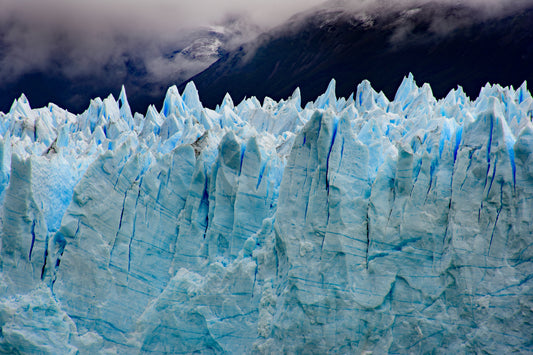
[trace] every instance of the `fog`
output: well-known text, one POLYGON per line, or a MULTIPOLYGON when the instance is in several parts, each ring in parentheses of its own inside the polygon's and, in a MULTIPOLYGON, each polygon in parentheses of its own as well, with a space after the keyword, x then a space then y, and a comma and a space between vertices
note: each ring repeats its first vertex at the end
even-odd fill
POLYGON ((207 26, 217 26, 233 24, 233 42, 223 44, 228 46, 253 39, 258 34, 282 23, 297 13, 315 8, 326 8, 330 6, 344 7, 353 11, 377 10, 393 7, 415 5, 422 2, 434 2, 456 4, 468 4, 479 9, 480 16, 495 16, 512 11, 532 1, 516 0, 344 0, 233 0, 226 1, 214 0, 177 1, 173 0, 115 0, 111 1, 97 0, 0 0, 0 76, 4 85, 15 82, 28 73, 42 72, 74 80, 90 76, 125 82, 132 65, 144 71, 137 80, 140 89, 144 82, 155 83, 164 78, 182 79, 203 69, 210 64, 209 59, 193 60, 173 55, 174 51, 179 50, 188 44, 191 31, 207 26))

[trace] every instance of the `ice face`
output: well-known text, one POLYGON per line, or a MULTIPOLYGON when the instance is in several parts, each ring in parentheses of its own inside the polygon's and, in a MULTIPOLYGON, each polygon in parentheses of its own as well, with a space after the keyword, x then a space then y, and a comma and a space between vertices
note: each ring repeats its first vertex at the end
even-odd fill
POLYGON ((236 105, 228 94, 215 110, 204 108, 192 82, 181 95, 175 86, 168 89, 161 112, 151 105, 145 115, 131 113, 124 88, 118 98, 94 99, 85 113, 76 116, 54 105, 33 110, 24 96, 15 101, 9 113, 0 113, 0 202, 1 206, 0 293, 0 351, 55 353, 312 353, 403 353, 532 352, 533 198, 533 98, 524 84, 518 90, 488 84, 473 101, 459 88, 438 101, 427 84, 419 87, 409 74, 391 102, 364 80, 349 99, 337 98, 333 79, 324 94, 303 108, 298 88, 289 99, 277 102, 266 97, 263 103, 252 97, 236 105))

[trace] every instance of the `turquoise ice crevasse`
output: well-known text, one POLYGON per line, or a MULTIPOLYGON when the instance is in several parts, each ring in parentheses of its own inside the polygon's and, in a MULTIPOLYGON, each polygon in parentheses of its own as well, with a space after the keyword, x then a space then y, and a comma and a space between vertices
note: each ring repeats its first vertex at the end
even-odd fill
POLYGON ((460 87, 438 100, 427 84, 420 86, 408 74, 392 101, 363 81, 349 98, 337 98, 333 79, 324 94, 303 106, 299 90, 285 100, 247 98, 236 105, 228 94, 215 110, 203 107, 193 82, 180 94, 175 86, 169 88, 161 110, 151 105, 145 114, 132 114, 124 88, 118 98, 93 99, 85 112, 77 116, 53 104, 33 110, 25 96, 16 99, 8 113, 0 113, 0 353, 90 354, 95 353, 141 354, 218 353, 533 353, 533 122, 533 99, 525 84, 517 89, 486 84, 476 99, 468 98, 460 87))

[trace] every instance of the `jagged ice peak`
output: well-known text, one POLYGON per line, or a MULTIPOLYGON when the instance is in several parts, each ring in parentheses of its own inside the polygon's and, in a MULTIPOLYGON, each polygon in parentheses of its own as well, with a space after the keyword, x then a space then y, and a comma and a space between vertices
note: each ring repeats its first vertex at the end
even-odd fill
POLYGON ((419 87, 411 74, 405 77, 392 101, 363 81, 349 98, 337 98, 333 79, 324 94, 303 106, 298 88, 285 100, 247 98, 236 105, 228 94, 215 109, 204 108, 193 82, 180 94, 175 86, 168 89, 161 111, 150 105, 145 115, 131 112, 124 87, 118 98, 93 99, 85 112, 76 116, 53 104, 33 110, 24 94, 14 102, 9 112, 0 114, 0 352, 25 353, 278 353, 407 353, 532 352, 533 208, 533 99, 525 83, 517 89, 487 84, 473 101, 459 88, 436 100, 428 83, 419 87))

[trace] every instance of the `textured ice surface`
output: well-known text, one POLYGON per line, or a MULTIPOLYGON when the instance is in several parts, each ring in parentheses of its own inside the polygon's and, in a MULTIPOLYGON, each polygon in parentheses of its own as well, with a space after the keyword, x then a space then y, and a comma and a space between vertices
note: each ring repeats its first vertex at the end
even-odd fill
POLYGON ((533 123, 533 98, 524 85, 517 89, 486 85, 472 102, 459 87, 437 101, 428 85, 417 86, 411 75, 404 80, 392 102, 364 81, 349 99, 336 98, 334 80, 320 98, 302 108, 299 90, 283 101, 247 99, 236 106, 228 95, 215 110, 204 108, 192 83, 180 94, 174 86, 169 89, 161 111, 152 106, 145 115, 131 113, 124 90, 117 99, 94 99, 85 113, 76 116, 54 105, 33 110, 24 96, 15 101, 9 113, 0 113, 0 202, 1 206, 0 295, 0 353, 92 354, 97 353, 358 353, 504 353, 533 351, 533 123))

